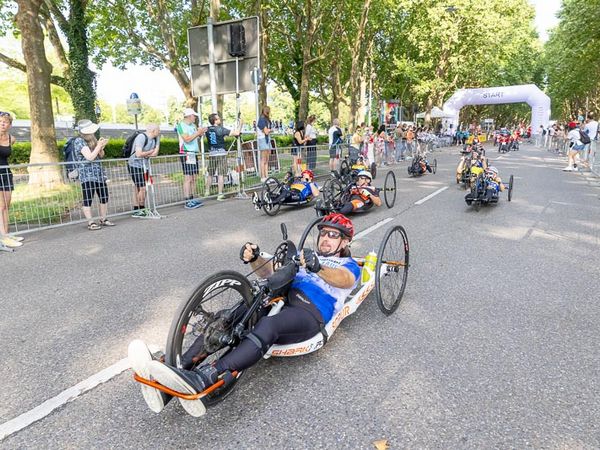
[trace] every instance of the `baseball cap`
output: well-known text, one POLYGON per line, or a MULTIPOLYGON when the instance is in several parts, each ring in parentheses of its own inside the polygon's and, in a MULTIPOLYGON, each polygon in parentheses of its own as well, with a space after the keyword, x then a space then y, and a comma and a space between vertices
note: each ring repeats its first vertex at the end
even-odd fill
POLYGON ((183 117, 187 117, 192 115, 199 116, 199 114, 195 112, 192 108, 185 108, 183 112, 183 117))

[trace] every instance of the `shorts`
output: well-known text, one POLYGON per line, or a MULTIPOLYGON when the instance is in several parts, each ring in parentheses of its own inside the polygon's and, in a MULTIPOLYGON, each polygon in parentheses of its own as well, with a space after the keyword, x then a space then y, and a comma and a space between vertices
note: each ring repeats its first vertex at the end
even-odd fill
POLYGON ((86 181, 88 182, 82 182, 83 202, 83 207, 90 207, 95 193, 96 193, 98 197, 101 204, 106 204, 108 201, 109 195, 107 186, 105 182, 86 181))
POLYGON ((0 191, 14 191, 14 184, 12 171, 8 168, 0 169, 0 191))
POLYGON ((329 151, 329 157, 330 159, 334 159, 339 156, 338 152, 340 147, 337 144, 335 145, 330 146, 329 151))
POLYGON ((585 145, 575 145, 571 147, 571 151, 581 152, 585 147, 585 145))
POLYGON ((261 150, 269 150, 271 149, 270 142, 266 142, 268 141, 264 138, 259 138, 258 141, 258 149, 261 150))
POLYGON ((299 154, 300 147, 296 146, 295 146, 291 148, 291 155, 296 156, 300 155, 299 154))
POLYGON ((213 176, 218 175, 223 176, 227 174, 227 155, 210 155, 208 159, 208 171, 209 175, 213 176))
POLYGON ((180 156, 180 159, 184 175, 197 175, 199 172, 198 159, 198 155, 196 155, 196 163, 194 164, 190 164, 186 163, 186 158, 185 154, 180 156))
POLYGON ((132 179, 132 180, 137 188, 141 188, 145 187, 146 182, 145 181, 144 172, 145 172, 143 168, 136 167, 128 165, 128 170, 132 179))

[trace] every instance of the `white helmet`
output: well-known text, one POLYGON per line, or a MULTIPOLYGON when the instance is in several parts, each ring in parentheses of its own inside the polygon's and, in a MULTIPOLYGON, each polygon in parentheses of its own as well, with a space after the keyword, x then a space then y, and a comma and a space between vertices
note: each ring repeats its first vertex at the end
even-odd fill
POLYGON ((499 174, 498 173, 498 169, 494 166, 489 166, 487 170, 495 175, 499 174))
POLYGON ((362 171, 358 172, 357 177, 366 177, 370 179, 368 180, 372 180, 373 179, 372 174, 368 171, 364 170, 360 170, 362 171))

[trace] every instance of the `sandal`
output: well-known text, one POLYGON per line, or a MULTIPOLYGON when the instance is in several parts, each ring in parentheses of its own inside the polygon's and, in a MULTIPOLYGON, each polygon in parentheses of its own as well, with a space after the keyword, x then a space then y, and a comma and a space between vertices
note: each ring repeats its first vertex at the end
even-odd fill
POLYGON ((87 227, 89 231, 100 230, 101 228, 101 226, 94 222, 90 222, 87 227))
POLYGON ((109 220, 107 219, 101 219, 99 222, 100 226, 105 226, 110 227, 115 226, 115 224, 109 220))

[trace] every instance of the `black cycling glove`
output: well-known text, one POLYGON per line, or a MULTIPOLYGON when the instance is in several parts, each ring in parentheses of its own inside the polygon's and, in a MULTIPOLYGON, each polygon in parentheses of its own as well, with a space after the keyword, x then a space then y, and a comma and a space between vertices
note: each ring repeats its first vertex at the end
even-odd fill
POLYGON ((321 269, 321 265, 317 255, 312 249, 308 248, 303 249, 303 253, 305 262, 305 266, 307 270, 314 273, 318 273, 321 269))
POLYGON ((258 246, 258 244, 255 249, 251 248, 252 245, 256 245, 250 242, 246 242, 241 248, 240 253, 240 259, 246 264, 254 262, 257 260, 260 254, 260 250, 258 246), (246 248, 246 246, 250 246, 250 248, 252 251, 252 257, 249 261, 245 261, 244 258, 244 252, 246 248))

